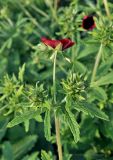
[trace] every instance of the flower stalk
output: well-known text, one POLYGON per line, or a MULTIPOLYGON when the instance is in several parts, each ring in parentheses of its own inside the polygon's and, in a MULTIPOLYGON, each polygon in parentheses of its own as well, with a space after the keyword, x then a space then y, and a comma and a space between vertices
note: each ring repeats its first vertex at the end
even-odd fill
POLYGON ((110 14, 110 10, 109 9, 107 0, 103 0, 104 5, 106 13, 109 19, 111 18, 110 14))
MULTIPOLYGON (((56 137, 57 146, 58 150, 58 154, 59 160, 63 160, 62 151, 62 149, 60 137, 60 123, 59 119, 56 114, 56 111, 55 114, 55 123, 56 137)), ((55 106, 56 104, 56 63, 57 51, 54 52, 53 65, 53 102, 55 106)))
POLYGON ((97 67, 98 68, 101 57, 103 48, 103 44, 101 43, 99 50, 97 54, 94 66, 92 75, 91 80, 91 85, 95 80, 96 75, 97 71, 97 67))
MULTIPOLYGON (((64 50, 69 48, 73 46, 76 43, 70 40, 72 39, 63 38, 65 39, 56 40, 54 39, 50 39, 43 37, 41 38, 41 42, 45 44, 45 45, 50 47, 54 49, 54 52, 50 59, 54 60, 53 61, 53 103, 55 107, 57 105, 56 94, 56 59, 58 51, 64 51, 64 50)), ((58 116, 57 118, 56 110, 54 114, 55 118, 55 122, 56 138, 57 146, 58 150, 58 154, 59 160, 63 160, 62 147, 60 135, 60 121, 58 116)))

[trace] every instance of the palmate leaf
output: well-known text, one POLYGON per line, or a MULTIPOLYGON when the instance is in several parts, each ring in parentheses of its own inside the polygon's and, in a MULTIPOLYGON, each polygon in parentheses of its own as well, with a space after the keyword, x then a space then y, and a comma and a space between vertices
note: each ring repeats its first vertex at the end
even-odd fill
POLYGON ((51 133, 51 128, 50 115, 50 110, 47 110, 45 113, 44 124, 44 128, 45 136, 46 140, 50 141, 51 133))
POLYGON ((73 135, 75 143, 76 142, 77 143, 79 141, 80 137, 80 133, 79 126, 77 122, 73 113, 69 110, 69 106, 66 105, 65 109, 66 109, 65 117, 66 119, 67 124, 68 124, 71 131, 73 135))
POLYGON ((76 109, 79 111, 81 111, 87 114, 88 114, 93 117, 95 116, 96 117, 104 120, 109 121, 109 117, 102 111, 98 108, 97 108, 95 104, 85 103, 87 102, 84 102, 80 103, 74 103, 75 110, 76 109))
POLYGON ((30 111, 32 110, 28 111, 26 111, 26 112, 20 115, 15 117, 13 120, 8 123, 7 127, 11 128, 12 127, 17 125, 23 122, 27 122, 26 121, 36 117, 38 114, 41 114, 42 110, 40 107, 39 109, 35 110, 30 111))

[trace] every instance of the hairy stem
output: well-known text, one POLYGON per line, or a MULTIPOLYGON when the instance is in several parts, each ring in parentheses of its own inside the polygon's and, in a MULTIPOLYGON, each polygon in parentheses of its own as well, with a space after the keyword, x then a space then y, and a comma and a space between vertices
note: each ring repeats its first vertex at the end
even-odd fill
MULTIPOLYGON (((58 151, 59 160, 63 160, 62 152, 62 148, 60 138, 60 123, 59 119, 56 115, 56 112, 55 114, 55 125, 56 135, 56 139, 58 151)), ((53 97, 54 105, 56 105, 56 62, 57 50, 54 54, 54 58, 53 69, 53 97)))
POLYGON ((111 18, 110 14, 110 10, 109 9, 107 0, 103 0, 104 5, 106 13, 109 19, 110 18, 111 18))
POLYGON ((99 50, 97 54, 94 66, 92 75, 91 79, 91 83, 94 82, 97 70, 100 60, 102 52, 103 46, 102 42, 99 49, 99 50))

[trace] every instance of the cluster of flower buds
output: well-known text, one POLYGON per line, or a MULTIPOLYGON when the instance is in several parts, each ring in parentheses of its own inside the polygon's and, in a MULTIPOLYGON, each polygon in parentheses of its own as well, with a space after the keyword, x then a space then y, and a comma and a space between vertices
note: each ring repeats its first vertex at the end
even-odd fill
POLYGON ((87 80, 86 76, 85 76, 81 74, 81 75, 74 73, 70 73, 66 80, 63 80, 62 82, 63 88, 65 92, 66 96, 71 97, 74 101, 81 100, 85 100, 86 98, 86 87, 87 89, 86 82, 86 78, 87 80))
POLYGON ((27 94, 27 96, 30 98, 28 98, 30 101, 31 106, 35 106, 38 107, 43 104, 44 104, 46 99, 47 99, 47 93, 44 89, 43 84, 39 85, 37 82, 36 87, 30 86, 29 87, 27 94))

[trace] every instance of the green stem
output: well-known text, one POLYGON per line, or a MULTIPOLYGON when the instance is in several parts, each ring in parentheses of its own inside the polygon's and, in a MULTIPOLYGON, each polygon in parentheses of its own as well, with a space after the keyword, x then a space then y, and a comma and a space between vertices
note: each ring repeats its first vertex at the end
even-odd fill
POLYGON ((35 5, 34 4, 30 6, 38 13, 48 19, 49 18, 48 14, 45 14, 47 13, 43 11, 35 5))
POLYGON ((99 50, 97 54, 94 66, 92 75, 91 80, 91 85, 92 83, 93 82, 95 81, 95 78, 97 70, 100 60, 102 52, 103 46, 102 42, 99 49, 99 50))
POLYGON ((110 10, 109 9, 107 0, 103 0, 104 5, 106 13, 109 19, 110 18, 111 18, 110 14, 110 10))
POLYGON ((54 0, 54 6, 55 12, 57 9, 57 5, 58 1, 56 0, 54 0))
POLYGON ((53 96, 54 104, 56 104, 56 62, 57 50, 54 54, 54 58, 53 69, 53 92, 54 96, 53 94, 54 98, 53 96))
MULTIPOLYGON (((59 160, 63 160, 62 152, 62 148, 60 138, 60 123, 59 119, 56 115, 56 112, 55 114, 55 125, 56 135, 56 139, 58 151, 59 160)), ((57 50, 54 54, 54 58, 53 69, 53 100, 55 106, 56 104, 56 64, 57 50)))

